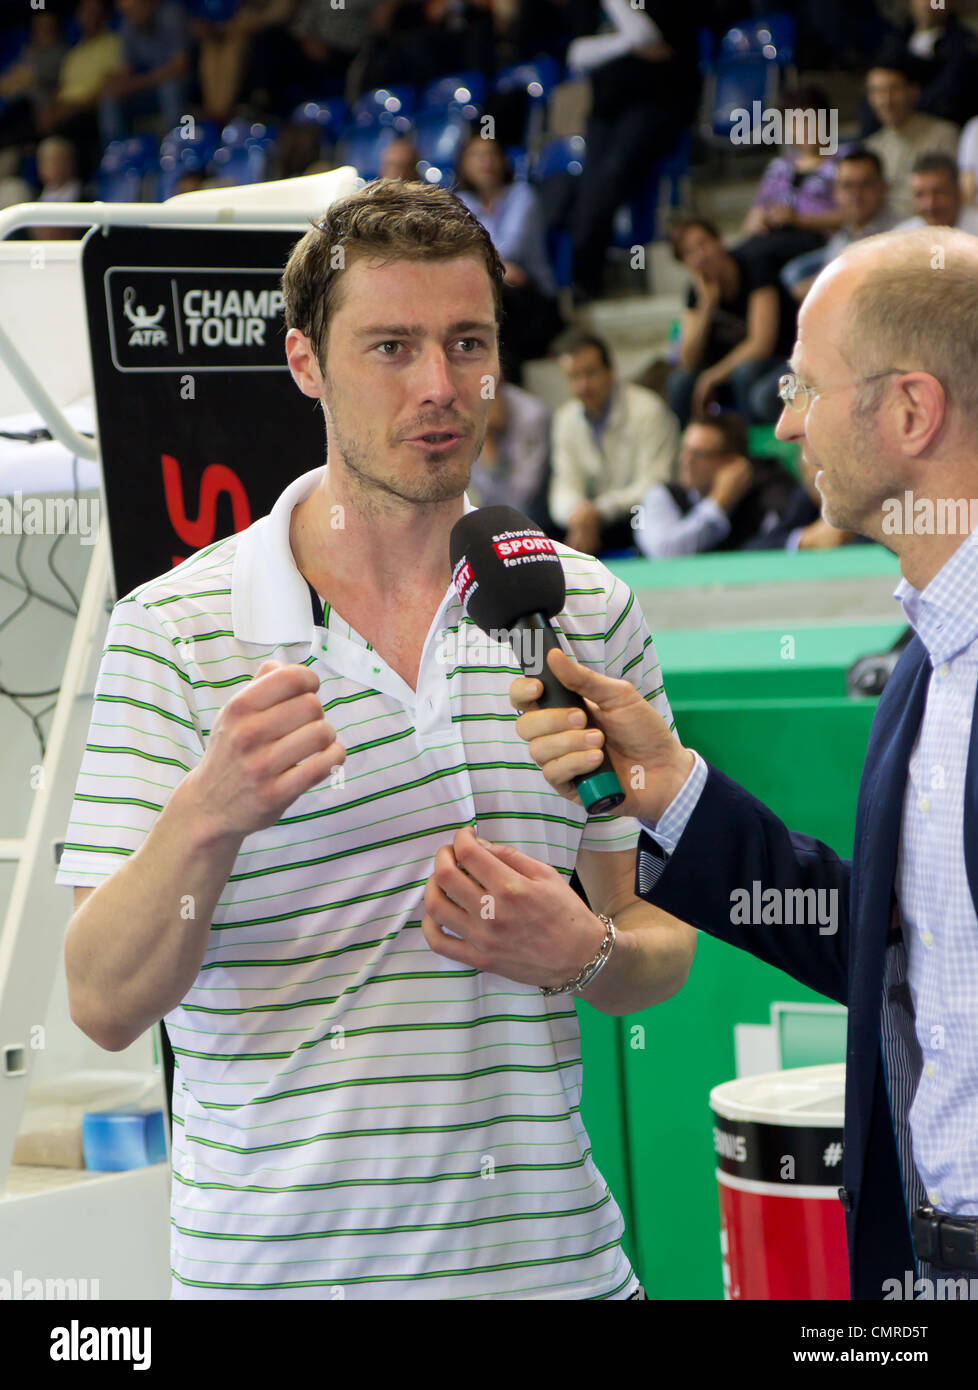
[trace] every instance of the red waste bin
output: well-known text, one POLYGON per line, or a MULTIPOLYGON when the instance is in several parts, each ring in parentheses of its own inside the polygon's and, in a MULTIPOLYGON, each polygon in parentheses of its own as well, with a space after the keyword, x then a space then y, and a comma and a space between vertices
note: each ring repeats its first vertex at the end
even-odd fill
POLYGON ((731 1299, 763 1299, 838 1300, 850 1298, 843 1209, 837 1192, 842 1183, 844 1063, 794 1069, 739 1079, 716 1086, 710 1094, 717 1162, 725 1297, 731 1299))

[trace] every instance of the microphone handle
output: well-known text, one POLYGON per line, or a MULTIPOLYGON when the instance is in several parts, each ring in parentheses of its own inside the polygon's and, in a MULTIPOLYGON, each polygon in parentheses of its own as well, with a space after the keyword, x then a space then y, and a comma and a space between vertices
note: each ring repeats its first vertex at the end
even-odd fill
MULTIPOLYGON (((562 648, 550 620, 541 613, 533 613, 517 620, 510 630, 514 651, 526 675, 541 680, 543 691, 537 702, 540 708, 556 708, 577 707, 583 710, 590 720, 590 713, 582 697, 564 686, 551 671, 547 663, 547 655, 551 649, 562 648)), ((624 801, 624 793, 606 751, 602 762, 591 772, 572 779, 588 814, 606 814, 624 801)))

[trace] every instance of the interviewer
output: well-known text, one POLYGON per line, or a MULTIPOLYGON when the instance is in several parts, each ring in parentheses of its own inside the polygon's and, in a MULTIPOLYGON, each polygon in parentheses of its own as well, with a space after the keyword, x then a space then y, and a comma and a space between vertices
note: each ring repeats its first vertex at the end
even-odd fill
MULTIPOLYGON (((604 677, 555 652, 550 659, 554 674, 589 701, 627 796, 619 812, 641 820, 636 892, 656 906, 783 969, 810 987, 849 1006, 843 1199, 854 1299, 894 1298, 910 1278, 956 1279, 959 1298, 978 1289, 978 911, 978 533, 916 534, 912 522, 892 535, 893 499, 912 493, 922 517, 978 491, 978 241, 956 230, 929 228, 866 238, 839 257, 819 275, 801 311, 791 374, 783 383, 778 438, 800 442, 815 474, 825 521, 882 542, 898 555, 903 576, 895 595, 915 633, 879 700, 859 792, 853 860, 843 860, 819 841, 790 831, 766 807, 678 741, 629 681, 604 677), (838 931, 742 923, 730 904, 758 879, 764 889, 836 891, 838 931)), ((586 750, 580 714, 534 707, 540 683, 521 677, 511 688, 519 732, 553 788, 574 799, 572 779, 599 761, 602 750, 586 750)))

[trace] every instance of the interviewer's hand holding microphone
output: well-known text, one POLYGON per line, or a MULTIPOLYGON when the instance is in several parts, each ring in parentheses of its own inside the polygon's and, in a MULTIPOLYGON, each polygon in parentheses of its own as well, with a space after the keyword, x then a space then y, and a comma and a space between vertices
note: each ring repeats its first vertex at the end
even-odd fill
POLYGON ((628 680, 607 677, 582 666, 560 649, 549 652, 547 663, 555 678, 584 699, 591 721, 578 708, 539 708, 536 703, 543 686, 533 677, 516 678, 510 688, 510 701, 519 713, 515 728, 551 786, 566 798, 580 803, 573 779, 592 772, 606 753, 626 795, 617 813, 656 822, 684 784, 694 765, 693 754, 678 743, 662 718, 628 680))
MULTIPOLYGON (((597 816, 615 808, 651 819, 658 792, 665 807, 692 768, 691 756, 675 742, 664 723, 629 682, 593 675, 564 655, 550 620, 565 606, 565 582, 554 544, 520 513, 500 507, 473 511, 457 524, 452 537, 453 579, 467 617, 487 633, 510 633, 516 655, 528 674, 512 682, 509 699, 521 715, 515 726, 553 787, 597 816), (645 769, 646 792, 633 790, 638 763, 645 769), (532 660, 522 639, 532 639, 532 660), (529 673, 542 670, 544 681, 529 673)), ((436 854, 434 870, 426 885, 422 931, 431 949, 461 964, 538 987, 548 994, 587 991, 593 1003, 599 991, 591 985, 612 955, 617 935, 611 918, 591 910, 557 870, 509 845, 488 843, 467 826, 436 854)), ((599 989, 621 992, 613 977, 628 969, 627 947, 622 947, 599 989)), ((605 882, 601 896, 622 897, 605 882)))

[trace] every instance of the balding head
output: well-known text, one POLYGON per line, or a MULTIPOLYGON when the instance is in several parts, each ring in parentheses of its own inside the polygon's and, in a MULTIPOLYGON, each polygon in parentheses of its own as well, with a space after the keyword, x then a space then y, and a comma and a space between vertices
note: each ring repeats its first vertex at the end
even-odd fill
POLYGON ((978 239, 954 229, 927 227, 863 238, 834 260, 817 278, 799 313, 797 341, 791 363, 804 389, 783 412, 777 427, 778 438, 800 442, 804 458, 821 472, 816 477, 826 521, 889 544, 919 577, 933 565, 937 551, 927 537, 891 536, 882 523, 889 500, 911 490, 916 497, 935 498, 978 495, 978 239))
MULTIPOLYGON (((926 372, 942 383, 948 411, 969 421, 972 430, 978 429, 978 238, 950 227, 928 227, 888 232, 860 240, 835 259, 817 279, 799 312, 799 334, 804 335, 805 322, 817 316, 828 327, 833 341, 854 372, 863 377, 895 367, 926 372)), ((878 398, 886 384, 867 394, 878 398)))

